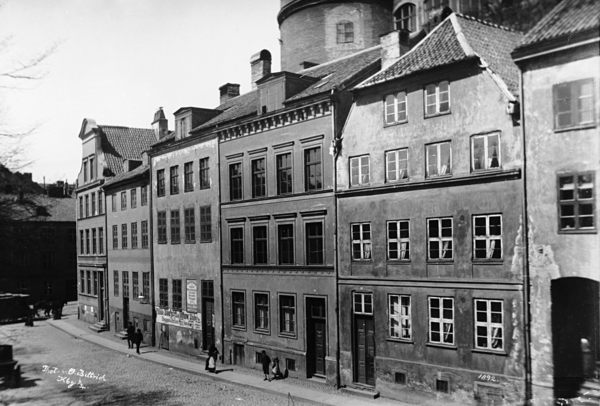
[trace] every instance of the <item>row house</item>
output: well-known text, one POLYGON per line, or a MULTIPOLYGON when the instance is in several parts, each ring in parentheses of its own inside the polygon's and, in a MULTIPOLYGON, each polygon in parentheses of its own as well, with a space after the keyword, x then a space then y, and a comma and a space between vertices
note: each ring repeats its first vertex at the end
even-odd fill
POLYGON ((449 404, 455 399, 460 404, 501 401, 520 402, 524 397, 523 298, 521 149, 517 119, 518 71, 508 55, 522 35, 460 14, 451 14, 410 51, 400 48, 402 34, 396 30, 384 38, 383 69, 356 87, 354 104, 344 128, 342 145, 336 157, 337 232, 340 345, 340 377, 342 385, 373 388, 389 398, 422 396, 421 401, 436 396, 449 404))
POLYGON ((156 339, 160 348, 188 355, 205 355, 212 346, 222 349, 222 310, 220 261, 219 208, 219 166, 218 143, 214 135, 190 137, 190 130, 212 118, 221 111, 184 106, 174 113, 176 131, 169 133, 167 120, 161 109, 156 113, 153 125, 160 139, 150 149, 152 234, 152 241, 154 272, 156 339))
POLYGON ((157 140, 152 130, 113 126, 97 125, 94 119, 84 119, 79 134, 82 144, 82 163, 75 190, 77 202, 77 258, 79 317, 89 323, 97 323, 97 329, 106 329, 110 327, 110 317, 108 300, 107 249, 106 206, 105 194, 102 187, 106 181, 115 176, 133 169, 137 162, 141 160, 141 153, 157 140))
POLYGON ((140 160, 126 162, 127 166, 133 168, 106 181, 102 187, 106 200, 106 229, 108 233, 107 249, 108 271, 107 278, 108 306, 112 328, 124 337, 129 321, 144 334, 144 343, 153 343, 153 313, 151 287, 152 275, 150 240, 149 169, 145 152, 140 160))
POLYGON ((530 31, 512 55, 521 70, 525 164, 527 191, 528 268, 531 285, 530 293, 532 395, 536 405, 554 404, 554 399, 566 399, 595 394, 595 398, 588 398, 589 405, 600 403, 597 380, 599 373, 600 348, 599 289, 600 237, 598 233, 598 204, 600 140, 598 126, 600 119, 600 2, 589 0, 564 0, 530 31), (596 376, 596 383, 589 383, 596 376))

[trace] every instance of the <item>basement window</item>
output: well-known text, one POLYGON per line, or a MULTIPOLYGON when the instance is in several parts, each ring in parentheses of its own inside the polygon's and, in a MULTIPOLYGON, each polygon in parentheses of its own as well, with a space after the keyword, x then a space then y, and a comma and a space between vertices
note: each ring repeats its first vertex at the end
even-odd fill
POLYGON ((396 372, 395 375, 395 383, 405 385, 406 383, 406 374, 401 372, 396 372))
POLYGON ((437 379, 436 382, 436 391, 444 393, 448 393, 449 391, 449 384, 447 380, 443 380, 437 379))
POLYGON ((289 371, 296 371, 295 364, 295 360, 293 359, 286 358, 286 369, 289 371))

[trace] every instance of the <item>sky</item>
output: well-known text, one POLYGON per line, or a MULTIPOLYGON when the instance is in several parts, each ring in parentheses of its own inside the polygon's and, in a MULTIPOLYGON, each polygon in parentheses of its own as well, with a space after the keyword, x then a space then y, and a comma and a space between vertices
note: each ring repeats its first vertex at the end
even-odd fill
POLYGON ((250 59, 253 54, 267 48, 273 56, 273 71, 280 71, 279 29, 276 18, 280 5, 278 0, 0 0, 0 73, 50 50, 52 54, 31 72, 40 79, 15 81, 0 75, 0 131, 22 132, 34 130, 19 146, 24 150, 20 163, 29 162, 20 172, 32 172, 34 181, 50 183, 60 180, 75 182, 81 163, 81 142, 78 136, 84 118, 93 118, 98 124, 150 128, 156 110, 162 106, 169 121, 169 128, 173 129, 173 114, 178 108, 189 106, 213 108, 219 104, 219 87, 228 82, 241 84, 241 94, 250 91, 250 59))

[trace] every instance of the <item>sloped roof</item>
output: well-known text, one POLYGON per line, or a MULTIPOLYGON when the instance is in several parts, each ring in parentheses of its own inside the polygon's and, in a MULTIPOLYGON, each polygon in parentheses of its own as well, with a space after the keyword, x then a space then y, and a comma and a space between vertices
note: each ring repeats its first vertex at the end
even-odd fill
POLYGON ((6 194, 0 194, 0 204, 2 212, 2 218, 6 220, 21 221, 34 221, 38 222, 42 221, 51 222, 76 222, 76 199, 73 197, 54 198, 39 194, 25 194, 20 201, 18 195, 6 194), (45 208, 45 212, 41 213, 37 211, 38 206, 45 208))
POLYGON ((223 112, 212 119, 193 129, 191 132, 194 132, 198 130, 207 128, 229 121, 258 113, 257 112, 257 106, 258 90, 256 89, 228 100, 214 109, 218 110, 222 110, 223 112))
POLYGON ((520 44, 519 48, 538 43, 569 36, 590 30, 595 30, 595 36, 598 36, 598 30, 600 27, 600 1, 596 0, 563 0, 530 30, 520 44))
POLYGON ((154 130, 150 129, 146 129, 112 126, 98 125, 102 132, 102 147, 109 168, 115 176, 124 171, 123 166, 123 160, 142 160, 142 152, 149 150, 152 145, 156 140, 154 130))
POLYGON ((510 53, 522 38, 522 34, 515 32, 503 27, 478 20, 474 18, 453 13, 428 34, 425 38, 403 56, 394 64, 363 82, 356 88, 363 88, 393 80, 422 71, 447 65, 479 56, 485 60, 493 71, 497 73, 514 95, 518 95, 518 68, 512 61, 510 53))
POLYGON ((103 184, 103 189, 121 182, 134 179, 138 177, 141 177, 147 173, 149 173, 149 165, 142 165, 132 170, 127 172, 123 172, 111 178, 103 184))

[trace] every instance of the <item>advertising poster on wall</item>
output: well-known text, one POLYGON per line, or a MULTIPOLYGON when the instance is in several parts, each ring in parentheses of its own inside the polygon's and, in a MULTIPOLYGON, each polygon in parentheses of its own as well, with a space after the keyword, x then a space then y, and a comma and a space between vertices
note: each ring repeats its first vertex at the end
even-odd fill
POLYGON ((198 311, 197 302, 198 295, 197 294, 198 288, 196 279, 188 279, 186 281, 187 301, 186 299, 187 304, 186 308, 188 312, 195 313, 198 311))

